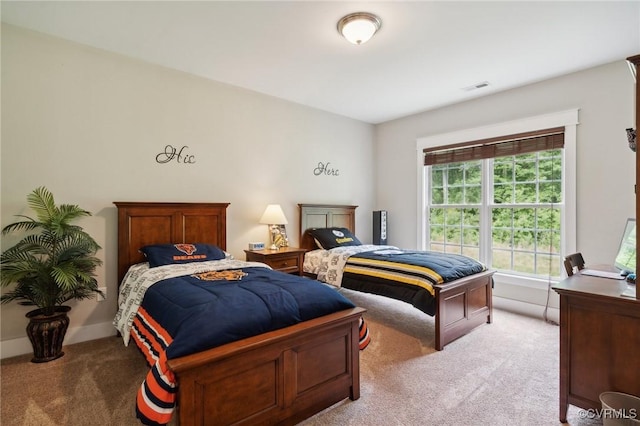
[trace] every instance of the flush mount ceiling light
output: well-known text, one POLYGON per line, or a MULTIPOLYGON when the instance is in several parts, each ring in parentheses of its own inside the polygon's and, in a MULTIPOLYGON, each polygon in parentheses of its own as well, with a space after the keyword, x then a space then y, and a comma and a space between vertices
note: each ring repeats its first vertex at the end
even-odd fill
POLYGON ((373 14, 365 12, 357 12, 345 16, 338 21, 337 28, 339 33, 350 42, 357 45, 367 42, 381 27, 381 22, 380 18, 373 14))

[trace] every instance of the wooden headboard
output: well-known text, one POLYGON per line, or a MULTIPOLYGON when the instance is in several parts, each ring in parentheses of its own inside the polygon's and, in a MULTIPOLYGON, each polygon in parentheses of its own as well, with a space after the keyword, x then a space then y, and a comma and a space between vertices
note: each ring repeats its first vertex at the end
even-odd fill
POLYGON ((226 209, 230 203, 174 203, 152 202, 114 202, 118 209, 118 282, 121 283, 128 269, 131 265, 145 261, 144 256, 139 250, 143 246, 152 244, 183 243, 203 243, 216 245, 226 251, 226 209))
POLYGON ((334 205, 312 204, 298 204, 300 221, 300 247, 308 250, 312 250, 317 248, 312 236, 306 231, 315 228, 340 227, 349 229, 355 235, 355 210, 358 206, 348 205, 334 205))

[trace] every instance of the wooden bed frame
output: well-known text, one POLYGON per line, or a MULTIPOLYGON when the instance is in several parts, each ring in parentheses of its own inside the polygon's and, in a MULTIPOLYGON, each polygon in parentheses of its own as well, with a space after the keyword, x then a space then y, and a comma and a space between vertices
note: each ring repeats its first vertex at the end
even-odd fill
MULTIPOLYGON (((450 342, 468 333, 479 325, 492 322, 492 277, 495 271, 486 271, 448 283, 434 286, 436 302, 435 327, 435 350, 441 350, 450 342)), ((318 249, 313 238, 306 230, 313 228, 343 227, 348 229, 355 234, 355 210, 358 206, 340 205, 306 204, 299 204, 300 228, 300 247, 309 250, 318 249)))
MULTIPOLYGON (((274 424, 294 424, 348 397, 354 401, 360 397, 359 374, 359 319, 365 310, 360 307, 343 311, 169 361, 169 366, 175 374, 179 383, 177 419, 181 425, 274 424)), ((144 245, 167 243, 210 243, 226 250, 226 209, 229 203, 173 203, 115 202, 118 209, 118 275, 120 283, 130 265, 145 261, 138 249, 144 245)))

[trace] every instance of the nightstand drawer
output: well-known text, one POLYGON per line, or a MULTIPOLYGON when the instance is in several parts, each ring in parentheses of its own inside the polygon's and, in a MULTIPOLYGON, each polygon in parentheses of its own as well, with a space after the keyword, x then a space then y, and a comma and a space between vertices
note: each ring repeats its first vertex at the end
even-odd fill
POLYGON ((290 268, 293 268, 292 271, 297 271, 299 268, 298 256, 291 257, 276 259, 267 259, 267 263, 274 269, 285 271, 290 268))
POLYGON ((286 247, 278 250, 245 250, 247 261, 255 261, 265 263, 275 270, 287 273, 293 273, 302 276, 303 274, 303 258, 306 250, 293 247, 286 247))

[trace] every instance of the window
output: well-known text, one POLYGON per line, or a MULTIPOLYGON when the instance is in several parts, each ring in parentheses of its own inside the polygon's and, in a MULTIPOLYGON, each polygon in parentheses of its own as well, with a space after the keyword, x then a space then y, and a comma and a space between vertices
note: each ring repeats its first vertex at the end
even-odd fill
POLYGON ((577 111, 544 121, 556 125, 564 121, 563 127, 543 128, 527 128, 528 122, 520 126, 511 123, 497 126, 493 129, 481 128, 476 131, 483 139, 472 139, 473 130, 426 138, 418 140, 418 147, 424 156, 420 175, 423 206, 421 217, 422 247, 428 250, 463 254, 479 260, 499 273, 535 280, 560 277, 562 273, 562 255, 575 247, 575 125, 577 121, 577 111), (524 131, 521 133, 506 133, 513 129, 524 131), (460 143, 460 139, 474 141, 460 143))
POLYGON ((561 271, 561 247, 560 243, 562 203, 562 149, 476 161, 430 166, 429 223, 428 250, 463 254, 483 261, 496 270, 528 274, 536 276, 559 276, 561 271), (480 253, 480 240, 488 237, 491 242, 489 256, 483 259, 480 253), (483 215, 488 215, 490 230, 485 231, 481 226, 483 215), (482 173, 486 167, 488 173, 482 173))
POLYGON ((537 153, 498 158, 488 162, 488 166, 491 170, 493 195, 490 199, 489 210, 491 217, 491 264, 494 269, 541 276, 560 276, 562 265, 560 237, 561 233, 562 193, 562 150, 556 149, 537 153))
POLYGON ((430 175, 431 179, 429 211, 429 250, 451 253, 463 254, 476 259, 480 259, 480 212, 482 205, 482 161, 477 161, 432 166, 430 175))

